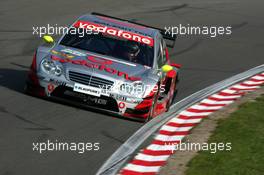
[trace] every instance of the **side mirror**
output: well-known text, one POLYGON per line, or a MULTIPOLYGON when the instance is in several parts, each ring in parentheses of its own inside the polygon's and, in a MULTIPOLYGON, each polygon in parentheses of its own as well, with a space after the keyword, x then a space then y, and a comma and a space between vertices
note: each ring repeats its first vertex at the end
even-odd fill
POLYGON ((162 65, 162 70, 165 74, 166 72, 166 77, 172 78, 176 76, 176 72, 171 65, 164 65, 163 67, 162 65))
POLYGON ((43 35, 43 40, 47 43, 52 44, 50 43, 54 43, 54 39, 50 36, 49 35, 45 35, 44 37, 43 35))
POLYGON ((167 65, 162 66, 162 68, 161 68, 163 72, 167 73, 168 72, 174 69, 173 68, 173 67, 169 65, 165 64, 167 65))
POLYGON ((170 65, 179 69, 183 66, 181 64, 171 63, 170 65))

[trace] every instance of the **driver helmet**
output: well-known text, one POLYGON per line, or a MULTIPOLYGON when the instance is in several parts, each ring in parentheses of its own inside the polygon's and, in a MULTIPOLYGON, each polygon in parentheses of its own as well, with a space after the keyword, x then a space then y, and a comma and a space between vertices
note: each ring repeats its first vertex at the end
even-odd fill
POLYGON ((139 55, 140 50, 139 46, 135 43, 132 43, 128 45, 127 48, 126 53, 127 51, 127 56, 129 60, 129 61, 133 62, 137 62, 138 61, 137 59, 138 53, 139 55))

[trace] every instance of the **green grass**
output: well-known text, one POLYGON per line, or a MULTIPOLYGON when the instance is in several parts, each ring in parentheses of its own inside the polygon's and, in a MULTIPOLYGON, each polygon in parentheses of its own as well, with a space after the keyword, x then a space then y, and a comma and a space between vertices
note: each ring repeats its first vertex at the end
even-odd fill
POLYGON ((225 142, 223 143, 232 142, 232 147, 231 151, 217 151, 217 153, 213 154, 208 151, 200 151, 198 155, 189 162, 187 171, 185 175, 264 175, 264 95, 256 99, 256 101, 246 103, 240 106, 239 110, 231 114, 229 118, 219 121, 218 126, 213 134, 207 143, 211 143, 218 142, 216 143, 225 142))

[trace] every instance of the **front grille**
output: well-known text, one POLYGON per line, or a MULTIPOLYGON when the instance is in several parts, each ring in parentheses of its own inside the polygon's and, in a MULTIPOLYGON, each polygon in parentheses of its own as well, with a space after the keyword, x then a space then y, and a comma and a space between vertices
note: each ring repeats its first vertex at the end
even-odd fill
POLYGON ((81 104, 86 105, 89 107, 95 107, 111 111, 115 112, 119 112, 118 104, 117 104, 116 100, 111 97, 104 96, 98 97, 96 97, 81 93, 73 91, 72 88, 64 86, 59 86, 51 93, 51 97, 56 97, 60 99, 64 99, 72 104, 73 103, 79 106, 78 104, 81 104), (96 98, 101 99, 106 101, 106 104, 97 104, 93 102, 95 101, 91 101, 91 98, 96 98))
POLYGON ((72 71, 69 71, 69 79, 74 82, 78 83, 95 87, 99 88, 100 87, 108 88, 108 89, 112 87, 114 83, 113 81, 112 81, 97 77, 86 74, 76 72, 72 71))

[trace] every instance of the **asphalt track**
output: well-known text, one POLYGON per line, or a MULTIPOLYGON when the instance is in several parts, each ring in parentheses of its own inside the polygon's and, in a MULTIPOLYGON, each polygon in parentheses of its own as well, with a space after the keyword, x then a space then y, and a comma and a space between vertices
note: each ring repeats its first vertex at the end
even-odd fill
POLYGON ((26 175, 30 174, 47 175, 71 175, 76 174, 81 175, 94 174, 102 164, 118 147, 142 125, 141 123, 120 119, 93 111, 89 111, 28 96, 23 93, 24 82, 34 51, 41 40, 36 36, 32 36, 32 26, 46 26, 50 24, 66 25, 71 23, 80 15, 93 11, 135 20, 148 24, 160 27, 176 25, 180 23, 196 25, 213 25, 224 26, 231 25, 233 28, 231 36, 213 38, 202 36, 180 36, 174 49, 170 51, 172 60, 183 65, 181 76, 181 82, 177 101, 195 92, 212 84, 253 67, 264 63, 263 52, 264 43, 263 39, 264 15, 263 9, 264 1, 252 0, 213 0, 178 1, 172 0, 162 1, 158 0, 136 1, 99 0, 95 1, 81 0, 72 1, 58 0, 51 1, 31 0, 15 0, 11 1, 5 0, 0 2, 0 19, 1 23, 0 30, 0 88, 1 92, 0 107, 0 175, 26 175), (41 154, 32 151, 32 142, 42 142, 48 139, 71 142, 100 142, 100 150, 80 154, 72 152, 48 152, 41 154))

